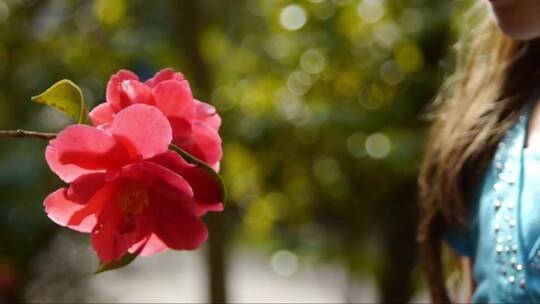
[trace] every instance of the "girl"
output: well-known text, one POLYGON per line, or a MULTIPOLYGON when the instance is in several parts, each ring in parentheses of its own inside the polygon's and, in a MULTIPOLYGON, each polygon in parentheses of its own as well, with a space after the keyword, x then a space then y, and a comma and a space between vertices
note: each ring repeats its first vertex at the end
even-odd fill
POLYGON ((446 83, 436 102, 435 119, 419 180, 421 190, 422 218, 418 234, 433 302, 450 302, 444 283, 441 243, 445 240, 459 257, 470 288, 469 301, 509 303, 540 301, 540 108, 537 102, 540 98, 540 12, 540 0, 479 0, 467 18, 476 20, 477 26, 467 29, 457 46, 457 68, 455 73, 446 83))

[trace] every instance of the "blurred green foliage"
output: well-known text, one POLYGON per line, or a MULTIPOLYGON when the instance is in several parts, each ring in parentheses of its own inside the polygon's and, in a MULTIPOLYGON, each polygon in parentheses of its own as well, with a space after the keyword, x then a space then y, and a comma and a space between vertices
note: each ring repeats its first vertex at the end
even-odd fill
MULTIPOLYGON (((102 102, 108 77, 119 69, 129 68, 145 79, 161 68, 170 66, 185 73, 192 82, 196 97, 214 104, 223 118, 224 157, 221 170, 230 195, 225 223, 230 242, 273 251, 286 248, 312 261, 338 260, 347 266, 351 276, 368 275, 376 277, 382 300, 407 301, 417 283, 414 235, 417 217, 415 182, 427 125, 419 118, 433 97, 450 63, 444 60, 452 35, 449 21, 462 2, 425 0, 186 0, 134 1, 0 0, 0 129, 24 128, 45 131, 59 131, 68 121, 56 112, 29 102, 30 98, 60 79, 68 78, 80 85, 87 101, 92 105, 102 102), (198 10, 198 19, 182 10, 187 8, 198 10)), ((19 296, 25 282, 32 277, 31 261, 58 228, 46 218, 41 203, 44 197, 61 184, 46 167, 43 157, 44 142, 4 140, 0 144, 0 290, 5 298, 19 296)))

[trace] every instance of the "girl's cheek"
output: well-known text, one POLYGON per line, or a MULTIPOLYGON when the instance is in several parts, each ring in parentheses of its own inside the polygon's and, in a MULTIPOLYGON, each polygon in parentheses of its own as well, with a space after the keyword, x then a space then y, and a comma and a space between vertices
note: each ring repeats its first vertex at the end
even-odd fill
POLYGON ((536 0, 488 0, 493 15, 502 31, 509 36, 518 40, 530 40, 540 37, 540 1, 536 0))

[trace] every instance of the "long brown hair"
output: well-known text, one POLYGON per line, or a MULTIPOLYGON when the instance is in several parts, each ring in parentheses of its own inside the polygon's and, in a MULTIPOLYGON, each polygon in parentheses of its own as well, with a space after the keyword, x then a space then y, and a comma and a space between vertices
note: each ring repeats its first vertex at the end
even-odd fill
POLYGON ((538 42, 518 42, 504 35, 497 26, 482 2, 474 6, 465 14, 460 39, 456 46, 456 66, 454 74, 447 79, 434 103, 431 116, 434 122, 431 130, 424 160, 421 169, 419 179, 421 207, 421 219, 418 238, 421 248, 424 270, 430 289, 433 302, 446 303, 451 302, 445 287, 445 278, 443 271, 441 239, 445 225, 451 225, 466 229, 470 199, 485 168, 487 163, 492 157, 498 142, 517 119, 523 106, 536 84, 540 84, 537 69, 540 65, 540 47, 538 42))

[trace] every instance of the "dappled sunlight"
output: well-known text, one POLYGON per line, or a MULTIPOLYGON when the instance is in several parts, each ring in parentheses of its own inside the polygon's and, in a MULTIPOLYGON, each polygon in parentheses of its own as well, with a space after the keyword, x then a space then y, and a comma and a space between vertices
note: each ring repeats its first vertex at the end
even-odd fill
MULTIPOLYGON (((58 133, 76 121, 54 109, 31 103, 30 99, 62 79, 70 79, 80 88, 95 128, 108 134, 113 117, 132 104, 144 103, 160 109, 167 127, 146 123, 144 119, 133 119, 126 130, 111 136, 127 148, 111 157, 91 154, 98 141, 91 142, 67 158, 73 163, 96 167, 103 161, 104 180, 111 183, 120 169, 112 162, 129 154, 129 162, 148 158, 157 143, 165 151, 171 140, 151 141, 144 136, 170 128, 172 142, 197 158, 208 174, 219 170, 227 195, 223 213, 204 213, 222 209, 217 203, 211 208, 185 207, 187 214, 202 218, 210 233, 204 246, 195 252, 173 251, 138 259, 124 269, 92 276, 98 265, 87 236, 65 232, 49 221, 42 205, 47 193, 68 186, 50 171, 44 158, 45 141, 0 139, 0 300, 24 299, 34 302, 104 301, 173 302, 229 301, 234 302, 281 302, 406 301, 425 298, 424 284, 420 279, 415 238, 418 212, 416 180, 428 131, 423 115, 453 63, 447 55, 456 25, 455 18, 470 1, 352 0, 189 0, 140 1, 0 0, 0 129, 24 129, 58 133), (160 93, 145 81, 167 66, 181 73, 160 93), (186 111, 174 102, 190 95, 190 106, 186 111)), ((179 194, 160 184, 158 196, 174 211, 177 203, 201 197, 222 185, 192 181, 183 175, 172 184, 183 191, 179 194), (198 191, 195 196, 184 183, 198 191)), ((132 217, 152 209, 152 192, 127 186, 118 209, 132 217)), ((179 214, 164 211, 160 218, 172 219, 167 232, 177 232, 179 214)), ((193 246, 167 246, 194 249, 207 238, 201 227, 193 246)), ((137 181, 152 182, 155 176, 138 172, 137 181)), ((120 251, 124 253, 137 237, 132 236, 120 251)), ((127 219, 122 228, 134 232, 127 219)))

